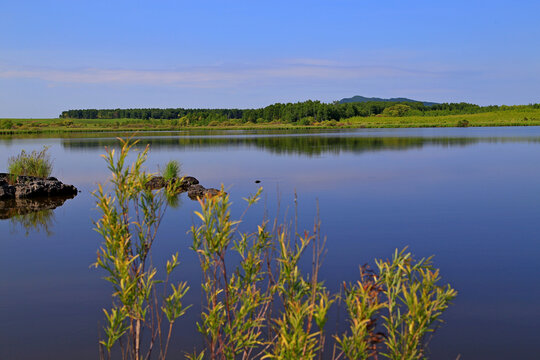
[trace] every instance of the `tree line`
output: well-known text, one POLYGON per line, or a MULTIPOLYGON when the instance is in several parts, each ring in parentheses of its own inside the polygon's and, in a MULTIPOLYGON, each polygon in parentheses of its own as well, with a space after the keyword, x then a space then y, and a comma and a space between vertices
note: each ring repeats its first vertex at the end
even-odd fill
POLYGON ((244 123, 266 123, 274 121, 289 123, 309 123, 334 120, 338 121, 357 116, 364 117, 381 115, 396 116, 406 116, 410 115, 423 116, 429 116, 478 113, 523 108, 531 108, 540 109, 540 104, 521 105, 509 106, 501 105, 482 106, 466 103, 446 103, 427 106, 419 102, 397 102, 325 103, 310 100, 296 103, 276 103, 262 108, 252 109, 195 109, 173 108, 161 109, 157 108, 137 109, 91 109, 69 110, 61 112, 60 118, 81 119, 145 119, 179 120, 180 125, 203 125, 212 122, 220 122, 230 120, 239 120, 244 123))

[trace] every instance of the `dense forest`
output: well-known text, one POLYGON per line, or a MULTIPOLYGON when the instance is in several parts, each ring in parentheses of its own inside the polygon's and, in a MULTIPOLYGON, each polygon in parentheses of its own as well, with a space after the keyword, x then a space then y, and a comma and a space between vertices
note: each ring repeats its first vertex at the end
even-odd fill
POLYGON ((481 106, 467 103, 446 103, 427 106, 420 102, 390 102, 386 101, 374 102, 342 103, 337 102, 325 103, 310 100, 296 103, 276 103, 263 108, 253 109, 194 109, 174 108, 160 109, 156 108, 142 109, 96 109, 70 110, 62 112, 59 118, 76 119, 153 119, 174 120, 179 125, 206 125, 212 123, 219 123, 232 120, 243 123, 266 123, 275 122, 309 124, 325 121, 339 121, 357 116, 365 117, 372 116, 430 116, 464 114, 468 114, 524 108, 540 109, 540 104, 508 106, 504 105, 481 106))

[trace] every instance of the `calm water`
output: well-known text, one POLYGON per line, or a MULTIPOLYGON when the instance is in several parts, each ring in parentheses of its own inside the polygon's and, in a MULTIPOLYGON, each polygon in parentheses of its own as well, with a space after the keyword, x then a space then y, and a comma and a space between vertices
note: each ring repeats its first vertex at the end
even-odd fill
MULTIPOLYGON (((523 128, 370 130, 299 133, 254 132, 177 133, 164 136, 149 134, 140 138, 152 148, 147 167, 152 171, 172 158, 182 162, 184 173, 195 176, 207 187, 219 187, 222 182, 234 201, 234 212, 239 215, 244 206, 241 199, 257 189, 256 179, 265 187, 264 201, 247 217, 247 225, 258 223, 265 211, 282 219, 292 212, 294 192, 298 193, 300 226, 311 228, 318 203, 328 251, 323 266, 323 276, 328 287, 335 290, 343 280, 356 280, 359 265, 378 257, 389 257, 394 249, 407 247, 419 257, 433 255, 445 281, 450 282, 459 292, 458 298, 445 315, 446 322, 431 343, 431 359, 489 359, 540 359, 540 132, 540 128, 523 128)), ((42 216, 42 225, 35 228, 19 217, 0 221, 0 359, 95 359, 103 307, 110 306, 110 288, 101 271, 90 268, 101 240, 92 229, 92 219, 98 218, 91 192, 109 176, 101 157, 106 145, 115 146, 114 136, 101 134, 75 138, 0 138, 0 172, 5 171, 8 156, 47 145, 54 160, 54 176, 83 190, 78 196, 42 216)), ((186 233, 194 220, 192 213, 199 207, 183 193, 178 208, 168 210, 158 237, 154 258, 159 259, 179 250, 182 261, 177 277, 195 285, 200 280, 196 257, 189 251, 190 238, 186 233)), ((171 350, 178 355, 202 343, 194 328, 198 310, 196 305, 179 323, 171 350)), ((185 300, 200 304, 198 291, 191 291, 185 300)))

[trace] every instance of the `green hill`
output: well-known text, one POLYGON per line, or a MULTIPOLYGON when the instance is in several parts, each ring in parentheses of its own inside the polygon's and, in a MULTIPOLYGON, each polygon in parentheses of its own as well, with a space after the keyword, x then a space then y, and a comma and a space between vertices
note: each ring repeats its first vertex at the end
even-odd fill
POLYGON ((354 96, 350 98, 346 98, 339 100, 340 105, 341 104, 345 103, 364 102, 418 102, 422 103, 426 106, 430 106, 438 104, 439 103, 431 102, 427 102, 409 99, 407 98, 390 98, 388 99, 372 97, 370 98, 362 96, 354 96))

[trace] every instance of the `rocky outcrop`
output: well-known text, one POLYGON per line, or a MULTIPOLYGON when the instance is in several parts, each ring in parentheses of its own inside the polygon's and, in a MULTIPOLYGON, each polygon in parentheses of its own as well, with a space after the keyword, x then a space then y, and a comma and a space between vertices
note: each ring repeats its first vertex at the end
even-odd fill
MULTIPOLYGON (((183 192, 187 192, 190 199, 195 200, 202 198, 206 196, 212 197, 217 195, 221 193, 221 191, 213 188, 205 188, 204 186, 200 185, 198 180, 194 177, 189 176, 185 176, 181 178, 174 179, 171 181, 180 181, 178 189, 180 193, 183 192)), ((165 187, 167 183, 162 176, 154 176, 147 182, 147 186, 151 189, 156 190, 165 187)))
POLYGON ((0 200, 19 198, 50 197, 60 196, 63 197, 75 196, 78 192, 77 188, 72 185, 65 184, 53 177, 44 178, 40 178, 29 176, 18 176, 15 181, 10 181, 10 174, 0 173, 0 200))

